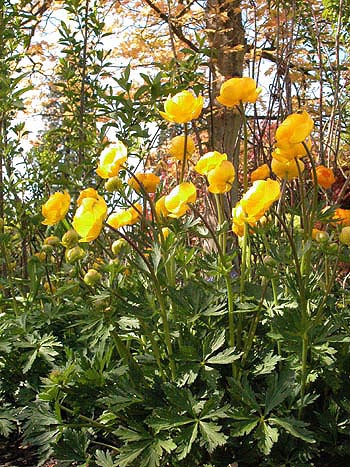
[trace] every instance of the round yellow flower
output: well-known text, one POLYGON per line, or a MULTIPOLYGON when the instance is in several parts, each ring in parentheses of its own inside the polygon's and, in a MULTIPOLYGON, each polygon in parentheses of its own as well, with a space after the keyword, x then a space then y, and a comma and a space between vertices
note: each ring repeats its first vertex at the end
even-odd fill
POLYGON ((78 242, 90 242, 96 239, 102 230, 103 222, 106 217, 107 211, 107 206, 103 198, 98 195, 98 199, 90 197, 82 199, 81 203, 76 212, 72 223, 73 227, 80 237, 82 237, 78 242))
POLYGON ((253 182, 257 180, 263 180, 269 177, 270 175, 270 169, 268 165, 267 164, 263 164, 259 166, 251 173, 251 181, 253 182))
POLYGON ((110 178, 118 175, 122 165, 126 162, 127 158, 127 149, 125 145, 120 141, 119 141, 113 145, 109 146, 103 150, 100 156, 98 166, 96 170, 97 174, 102 178, 110 178))
POLYGON ((223 105, 230 108, 236 106, 240 104, 240 102, 245 103, 255 103, 257 99, 260 94, 262 89, 256 87, 256 83, 254 79, 249 77, 236 77, 228 80, 223 83, 220 90, 220 94, 217 98, 218 102, 223 105))
POLYGON ((203 175, 207 175, 210 171, 214 169, 221 164, 222 161, 227 160, 227 154, 225 153, 221 153, 217 151, 212 151, 203 155, 198 161, 194 168, 199 174, 203 175))
MULTIPOLYGON (((181 161, 184 159, 185 147, 185 135, 180 135, 173 138, 170 142, 168 149, 169 154, 177 160, 181 161)), ((189 158, 191 157, 195 150, 195 144, 193 139, 191 136, 187 136, 186 147, 186 157, 189 158)))
POLYGON ((163 218, 168 216, 169 212, 165 205, 165 196, 162 196, 162 197, 158 199, 155 205, 156 213, 159 218, 163 218))
POLYGON ((320 165, 316 167, 316 174, 318 185, 325 189, 329 189, 335 182, 336 181, 333 170, 322 165, 320 165))
POLYGON ((333 224, 338 224, 342 226, 342 227, 349 226, 350 226, 350 209, 336 208, 334 214, 333 218, 334 220, 333 224))
POLYGON ((350 245, 350 226, 347 226, 343 227, 339 235, 339 240, 342 244, 349 245, 350 245))
POLYGON ((209 184, 208 190, 212 193, 218 194, 227 192, 231 189, 235 176, 235 170, 233 165, 231 161, 224 160, 217 167, 212 170, 208 172, 207 177, 209 184))
POLYGON ((186 213, 189 208, 188 204, 196 201, 196 188, 193 183, 189 182, 183 182, 176 186, 165 198, 164 203, 165 207, 169 212, 168 216, 176 218, 180 217, 186 213))
POLYGON ((281 124, 277 129, 275 137, 276 139, 276 146, 282 149, 287 149, 294 144, 301 143, 307 139, 310 135, 313 129, 314 124, 313 120, 305 110, 300 113, 294 113, 288 116, 281 124))
POLYGON ((186 90, 176 94, 175 96, 169 96, 166 101, 164 105, 164 112, 159 111, 160 115, 165 119, 171 122, 178 123, 185 123, 190 121, 199 117, 203 107, 203 96, 196 97, 192 92, 186 90))
POLYGON ((88 198, 90 198, 99 199, 100 195, 98 195, 97 191, 93 188, 87 188, 81 191, 77 200, 77 202, 78 208, 82 203, 83 199, 88 198))
POLYGON ((136 192, 142 192, 142 188, 148 193, 155 193, 158 186, 160 182, 160 177, 152 173, 136 173, 134 177, 130 178, 129 183, 128 181, 129 186, 133 188, 136 192))
MULTIPOLYGON (((301 158, 307 155, 307 151, 302 143, 296 143, 282 149, 276 146, 272 153, 272 157, 282 162, 283 162, 297 158, 301 158)), ((310 151, 311 148, 311 140, 308 140, 304 142, 310 151)))
POLYGON ((301 160, 297 159, 291 160, 287 160, 284 162, 280 162, 279 160, 272 158, 271 167, 273 173, 282 179, 291 180, 298 177, 300 172, 301 174, 304 170, 304 164, 301 160), (299 165, 299 170, 298 168, 299 165))
POLYGON ((129 225, 132 225, 138 222, 141 216, 142 212, 142 207, 140 204, 136 204, 127 209, 120 210, 110 215, 107 220, 107 224, 116 229, 129 225))
POLYGON ((47 225, 55 225, 60 221, 64 219, 69 209, 71 199, 69 194, 66 190, 63 194, 62 192, 57 192, 51 195, 46 203, 42 207, 42 214, 45 218, 42 224, 47 225))

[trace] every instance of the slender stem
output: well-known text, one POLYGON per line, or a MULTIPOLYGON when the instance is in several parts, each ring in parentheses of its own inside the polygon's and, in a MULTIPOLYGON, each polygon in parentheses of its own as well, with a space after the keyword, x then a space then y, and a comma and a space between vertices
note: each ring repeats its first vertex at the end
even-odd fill
POLYGON ((186 122, 184 125, 184 136, 185 134, 184 143, 184 151, 183 158, 181 162, 181 168, 180 183, 182 183, 184 179, 185 172, 187 164, 187 151, 188 131, 188 125, 186 122))
POLYGON ((307 331, 305 331, 302 337, 302 358, 301 379, 301 393, 300 391, 301 399, 301 403, 302 405, 300 406, 298 416, 299 414, 299 419, 301 418, 303 409, 304 399, 306 389, 307 381, 307 367, 308 345, 308 335, 307 331))
POLYGON ((248 188, 248 132, 247 119, 245 114, 245 110, 242 102, 240 102, 240 104, 239 108, 242 119, 243 127, 243 133, 244 137, 243 144, 243 184, 244 192, 246 192, 248 188))

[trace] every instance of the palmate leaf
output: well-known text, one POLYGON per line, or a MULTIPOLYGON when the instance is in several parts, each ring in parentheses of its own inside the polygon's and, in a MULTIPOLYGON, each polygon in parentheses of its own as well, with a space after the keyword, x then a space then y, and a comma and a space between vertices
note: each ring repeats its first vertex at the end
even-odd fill
POLYGON ((17 418, 14 414, 14 410, 12 410, 9 408, 1 408, 0 411, 0 435, 1 435, 8 438, 9 434, 15 430, 17 426, 17 418))
POLYGON ((68 428, 64 432, 62 438, 56 446, 55 445, 54 451, 56 458, 64 464, 74 462, 82 462, 86 461, 87 457, 87 450, 89 445, 89 441, 85 431, 79 431, 68 428))
POLYGON ((177 443, 178 447, 176 451, 178 460, 182 460, 191 452, 192 446, 196 439, 198 435, 198 422, 195 422, 194 424, 188 427, 183 428, 180 433, 175 439, 176 443, 177 443))
POLYGON ((132 443, 122 447, 119 454, 116 459, 115 465, 119 467, 126 467, 132 464, 133 461, 140 456, 140 455, 146 448, 150 446, 151 442, 150 440, 146 441, 143 441, 132 443))
POLYGON ((176 444, 170 439, 155 438, 136 442, 128 444, 122 447, 118 456, 117 457, 114 465, 118 467, 126 467, 132 464, 138 458, 137 466, 141 467, 160 467, 164 452, 169 453, 176 448, 176 444))
POLYGON ((206 364, 210 364, 212 365, 217 364, 224 365, 232 363, 236 360, 239 359, 243 352, 237 353, 236 348, 232 347, 234 348, 228 348, 221 352, 211 357, 207 360, 206 359, 206 364))
POLYGON ((199 421, 199 425, 201 433, 208 447, 208 450, 211 454, 216 447, 221 446, 225 444, 228 437, 220 431, 222 427, 212 422, 207 422, 199 421))
POLYGON ((270 426, 265 422, 267 421, 262 421, 258 427, 253 436, 257 439, 259 448, 265 455, 269 454, 275 442, 277 442, 279 435, 278 429, 270 426))
POLYGON ((242 436, 247 435, 253 431, 258 424, 260 420, 260 417, 252 416, 242 417, 237 419, 235 415, 234 418, 238 420, 232 424, 231 427, 232 427, 230 432, 231 436, 242 436))
POLYGON ((153 412, 153 415, 147 418, 146 422, 151 428, 155 430, 155 433, 159 433, 160 431, 167 430, 187 425, 193 423, 193 419, 185 415, 178 415, 176 411, 171 411, 171 409, 158 409, 153 412))
POLYGON ((265 401, 265 415, 272 411, 276 407, 280 404, 293 392, 294 386, 294 378, 292 373, 288 371, 284 371, 279 375, 271 375, 268 379, 268 387, 266 392, 265 401))
POLYGON ((312 433, 304 427, 307 425, 303 422, 290 417, 286 418, 282 418, 274 416, 269 418, 269 422, 273 424, 278 425, 283 428, 294 437, 299 438, 309 443, 316 443, 312 433))
POLYGON ((106 451, 106 452, 99 450, 98 449, 95 453, 95 462, 97 466, 102 467, 116 467, 117 464, 113 461, 110 451, 106 451))

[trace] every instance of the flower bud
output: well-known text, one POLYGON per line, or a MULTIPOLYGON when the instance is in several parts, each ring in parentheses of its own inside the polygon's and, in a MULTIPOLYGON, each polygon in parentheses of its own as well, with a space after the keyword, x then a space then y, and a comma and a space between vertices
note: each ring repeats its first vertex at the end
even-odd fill
POLYGON ((349 245, 350 245, 350 226, 345 226, 347 227, 343 227, 339 235, 339 240, 342 244, 349 245))
POLYGON ((43 244, 42 247, 42 251, 46 253, 46 254, 50 254, 52 252, 53 248, 53 246, 49 244, 43 244))
POLYGON ((69 263, 73 263, 79 260, 84 258, 85 254, 85 252, 81 247, 77 246, 74 247, 66 250, 65 257, 66 261, 69 263))
POLYGON ((105 189, 109 192, 119 191, 122 188, 123 184, 123 183, 120 177, 116 176, 114 176, 110 178, 105 182, 105 189))
POLYGON ((121 238, 117 240, 115 240, 112 244, 111 249, 114 255, 116 255, 120 252, 122 248, 126 246, 127 242, 125 239, 121 238))
POLYGON ((320 243, 324 243, 328 242, 329 238, 329 234, 325 231, 318 231, 317 233, 316 231, 315 238, 316 242, 320 243))
POLYGON ((56 246, 57 245, 60 243, 60 239, 56 236, 49 236, 44 239, 44 245, 56 246))
POLYGON ((63 236, 61 242, 63 246, 67 248, 71 248, 77 244, 79 239, 79 236, 77 232, 73 229, 69 229, 63 236))
POLYGON ((267 266, 271 267, 276 266, 276 260, 269 255, 265 255, 267 256, 264 256, 263 261, 264 265, 267 266))
POLYGON ((83 279, 86 284, 90 286, 92 286, 94 285, 101 280, 102 277, 100 273, 95 269, 89 269, 87 273, 85 275, 83 279))

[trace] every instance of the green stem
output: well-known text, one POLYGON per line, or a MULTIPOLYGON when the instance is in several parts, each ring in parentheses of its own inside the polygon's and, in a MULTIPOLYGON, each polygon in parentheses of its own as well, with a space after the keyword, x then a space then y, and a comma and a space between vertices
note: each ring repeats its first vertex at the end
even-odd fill
POLYGON ((245 114, 245 110, 242 102, 240 102, 239 110, 242 118, 243 128, 244 139, 243 142, 243 184, 244 192, 246 192, 248 188, 248 132, 247 119, 245 114))
POLYGON ((185 134, 184 143, 184 151, 183 158, 181 162, 181 168, 180 183, 182 183, 184 178, 186 168, 187 164, 187 150, 188 130, 188 125, 186 122, 184 125, 184 136, 185 134))
MULTIPOLYGON (((217 212, 218 222, 219 227, 221 228, 224 222, 224 213, 223 209, 222 198, 223 197, 218 194, 214 194, 217 212)), ((223 254, 225 254, 226 250, 227 235, 226 232, 221 232, 219 236, 219 243, 223 254)))
POLYGON ((299 409, 299 419, 301 418, 302 414, 305 394, 306 390, 307 380, 307 366, 308 344, 308 335, 307 331, 305 331, 302 337, 302 358, 301 379, 301 405, 299 409))
POLYGON ((262 311, 262 307, 266 292, 268 283, 268 282, 264 277, 264 283, 263 287, 262 294, 255 317, 251 324, 247 338, 244 348, 243 355, 241 361, 241 362, 242 369, 247 359, 249 353, 251 349, 256 332, 257 326, 260 320, 261 313, 262 311))

